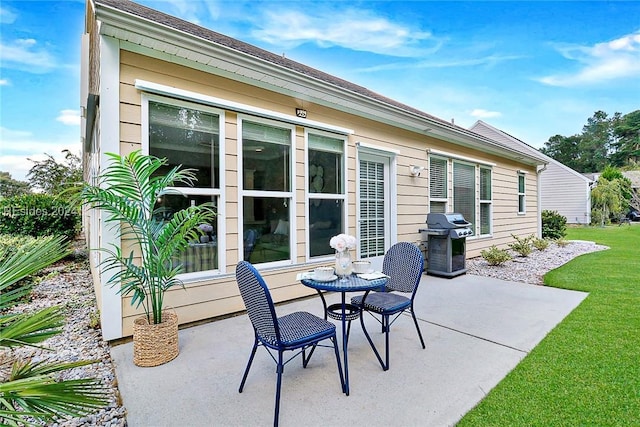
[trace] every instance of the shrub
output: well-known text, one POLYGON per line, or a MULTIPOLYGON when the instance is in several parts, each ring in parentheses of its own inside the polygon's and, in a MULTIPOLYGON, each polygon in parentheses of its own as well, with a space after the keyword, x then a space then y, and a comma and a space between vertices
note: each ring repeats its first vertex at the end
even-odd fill
POLYGON ((514 251, 521 257, 526 257, 531 254, 532 250, 532 241, 536 237, 532 235, 525 237, 519 237, 513 234, 512 233, 512 237, 517 241, 508 245, 514 251))
POLYGON ((534 238, 531 243, 532 243, 533 247, 540 251, 543 251, 547 249, 549 245, 549 240, 545 239, 534 238))
POLYGON ((568 245, 570 243, 567 240, 563 239, 558 239, 555 241, 556 245, 557 245, 562 248, 568 245))
POLYGON ((497 266, 502 264, 507 261, 511 260, 512 258, 506 250, 499 249, 494 245, 487 250, 482 250, 481 253, 482 258, 491 266, 497 266))
POLYGON ((19 247, 29 244, 33 244, 37 238, 30 236, 15 235, 5 234, 0 234, 0 261, 5 258, 7 258, 17 251, 19 247))
POLYGON ((25 235, 36 237, 42 237, 48 235, 65 236, 70 240, 74 238, 80 225, 80 215, 77 209, 67 202, 45 194, 28 194, 7 198, 0 200, 0 234, 25 235))
POLYGON ((566 217, 558 213, 557 211, 543 210, 541 214, 542 224, 542 238, 547 239, 558 239, 562 238, 566 236, 566 224, 567 220, 566 217))

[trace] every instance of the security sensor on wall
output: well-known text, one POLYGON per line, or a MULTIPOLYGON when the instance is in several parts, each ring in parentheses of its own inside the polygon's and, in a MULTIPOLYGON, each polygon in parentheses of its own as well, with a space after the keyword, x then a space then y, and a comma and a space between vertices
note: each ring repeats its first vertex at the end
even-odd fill
POLYGON ((410 175, 415 177, 420 176, 420 174, 425 168, 421 166, 414 165, 410 165, 409 168, 410 175))

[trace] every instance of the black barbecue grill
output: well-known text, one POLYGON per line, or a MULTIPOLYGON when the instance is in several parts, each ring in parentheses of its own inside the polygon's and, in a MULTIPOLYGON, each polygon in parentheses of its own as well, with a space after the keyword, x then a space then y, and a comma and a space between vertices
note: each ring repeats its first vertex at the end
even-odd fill
POLYGON ((427 273, 433 275, 451 278, 466 273, 465 261, 466 257, 466 237, 473 235, 473 231, 469 227, 471 224, 465 220, 462 214, 456 213, 429 213, 426 221, 428 228, 419 230, 421 233, 423 242, 427 247, 427 273))

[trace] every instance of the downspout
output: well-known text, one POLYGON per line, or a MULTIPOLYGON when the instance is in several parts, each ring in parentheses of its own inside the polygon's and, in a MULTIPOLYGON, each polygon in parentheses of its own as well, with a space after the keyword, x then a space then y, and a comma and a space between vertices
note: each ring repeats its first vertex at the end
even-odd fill
POLYGON ((537 165, 536 169, 537 177, 537 204, 538 208, 537 223, 537 237, 542 239, 542 220, 541 216, 542 210, 542 193, 541 178, 541 174, 547 169, 548 163, 541 165, 537 165))

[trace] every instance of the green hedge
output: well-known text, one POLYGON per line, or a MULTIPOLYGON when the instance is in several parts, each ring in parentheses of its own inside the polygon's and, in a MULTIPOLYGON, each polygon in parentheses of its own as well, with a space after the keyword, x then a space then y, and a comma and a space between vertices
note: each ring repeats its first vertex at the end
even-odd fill
POLYGON ((71 240, 77 234, 80 224, 80 212, 67 202, 45 194, 28 194, 7 198, 0 200, 0 234, 23 235, 38 237, 49 235, 62 235, 71 240))

